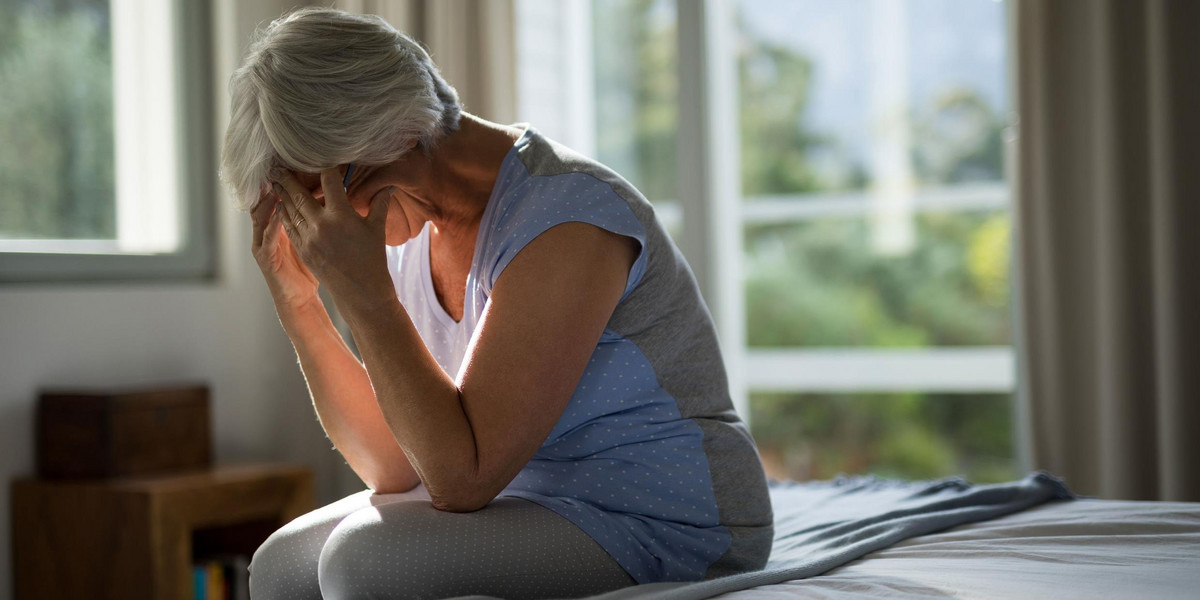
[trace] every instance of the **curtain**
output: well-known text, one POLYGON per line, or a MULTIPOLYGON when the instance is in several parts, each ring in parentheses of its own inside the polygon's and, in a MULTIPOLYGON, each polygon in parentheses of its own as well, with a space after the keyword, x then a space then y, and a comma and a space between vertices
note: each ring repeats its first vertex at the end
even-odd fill
POLYGON ((513 0, 340 0, 335 7, 352 12, 376 14, 424 45, 448 82, 456 88, 466 111, 492 121, 508 125, 516 118, 516 62, 513 0))
POLYGON ((1033 466, 1063 476, 1075 492, 1108 498, 1200 501, 1200 263, 1200 113, 1200 3, 1189 0, 1016 0, 1015 21, 1018 131, 1016 177, 1016 252, 1021 322, 1018 340, 1021 361, 1023 422, 1033 466))

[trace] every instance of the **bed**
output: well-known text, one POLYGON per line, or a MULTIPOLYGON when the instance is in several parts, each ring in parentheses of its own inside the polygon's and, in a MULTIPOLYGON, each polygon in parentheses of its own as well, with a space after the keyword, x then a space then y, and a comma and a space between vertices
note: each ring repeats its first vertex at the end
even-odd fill
POLYGON ((897 482, 864 477, 801 484, 772 481, 771 492, 776 515, 776 538, 771 560, 763 571, 692 583, 664 583, 635 586, 592 597, 596 600, 690 600, 704 598, 727 600, 811 598, 843 599, 858 598, 1200 598, 1200 503, 1113 501, 1075 498, 1060 481, 1040 472, 1015 482, 977 487, 957 478, 924 482, 897 482))
POLYGON ((821 575, 719 595, 722 600, 742 600, 770 598, 900 598, 1200 598, 1200 504, 1078 500, 1051 502, 1004 517, 959 526, 943 532, 914 537, 845 564, 821 575))

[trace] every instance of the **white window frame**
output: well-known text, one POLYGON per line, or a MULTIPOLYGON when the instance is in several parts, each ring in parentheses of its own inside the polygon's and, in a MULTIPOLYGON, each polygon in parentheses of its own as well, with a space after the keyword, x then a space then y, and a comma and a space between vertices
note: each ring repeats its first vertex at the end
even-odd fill
MULTIPOLYGON (((714 316, 731 376, 731 391, 736 409, 748 421, 750 391, 818 392, 1015 392, 1016 382, 1013 347, 941 347, 906 349, 846 348, 748 349, 744 325, 744 278, 741 265, 743 232, 745 224, 793 222, 834 216, 870 216, 878 197, 870 194, 827 194, 802 197, 765 197, 742 201, 739 169, 728 166, 740 164, 739 145, 715 140, 738 140, 736 55, 732 46, 735 2, 731 0, 682 0, 677 3, 680 109, 677 158, 683 233, 678 245, 690 262, 714 316)), ((965 210, 1002 208, 1010 203, 1006 184, 956 186, 914 193, 906 200, 912 210, 965 210)))
POLYGON ((0 240, 0 282, 16 282, 199 279, 213 275, 213 211, 216 194, 216 164, 214 158, 211 50, 211 0, 111 0, 116 186, 117 240, 0 240))

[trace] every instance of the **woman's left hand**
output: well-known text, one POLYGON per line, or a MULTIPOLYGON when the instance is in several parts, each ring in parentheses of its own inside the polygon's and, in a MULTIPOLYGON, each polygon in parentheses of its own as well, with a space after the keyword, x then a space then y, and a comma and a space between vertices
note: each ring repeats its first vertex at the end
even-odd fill
POLYGON ((283 182, 273 184, 280 198, 284 228, 299 257, 320 282, 326 285, 337 301, 369 305, 384 300, 395 300, 395 291, 388 272, 385 249, 385 230, 391 187, 380 190, 372 199, 367 217, 360 216, 350 204, 342 187, 341 177, 337 169, 325 169, 320 175, 325 204, 313 197, 291 172, 284 171, 283 182))

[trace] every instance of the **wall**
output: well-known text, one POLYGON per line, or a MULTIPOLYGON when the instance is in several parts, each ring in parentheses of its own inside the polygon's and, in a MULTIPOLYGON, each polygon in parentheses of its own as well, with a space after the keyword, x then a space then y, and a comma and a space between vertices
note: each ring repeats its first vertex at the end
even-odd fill
MULTIPOLYGON (((11 595, 12 577, 8 481, 34 472, 34 404, 38 388, 45 386, 121 386, 183 381, 206 381, 212 390, 215 455, 216 461, 281 460, 307 464, 317 471, 318 501, 327 502, 361 486, 321 431, 290 344, 278 322, 264 284, 249 252, 250 232, 248 216, 234 211, 223 197, 215 203, 219 278, 205 283, 74 285, 0 285, 0 475, 4 482, 0 502, 0 599, 11 595)), ((214 0, 214 96, 218 115, 215 139, 220 139, 227 117, 226 79, 241 58, 255 25, 277 16, 293 3, 279 0, 214 0)))

